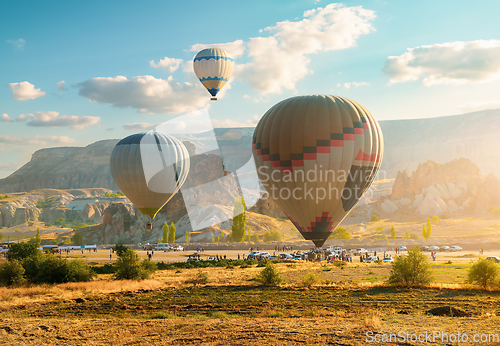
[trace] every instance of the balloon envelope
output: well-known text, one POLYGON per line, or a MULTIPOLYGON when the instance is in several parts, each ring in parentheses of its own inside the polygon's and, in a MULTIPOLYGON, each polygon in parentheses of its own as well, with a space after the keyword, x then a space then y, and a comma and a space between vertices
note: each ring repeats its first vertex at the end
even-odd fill
POLYGON ((274 199, 291 220, 305 239, 313 241, 316 246, 322 246, 332 232, 341 222, 370 186, 380 167, 383 151, 383 139, 379 125, 366 108, 354 101, 342 97, 326 95, 295 96, 279 103, 266 112, 257 125, 253 137, 252 150, 259 178, 268 192, 270 198, 274 199))
POLYGON ((186 180, 189 170, 190 163, 188 151, 181 141, 171 136, 151 131, 147 133, 135 134, 122 139, 115 147, 111 155, 110 164, 112 176, 120 189, 125 195, 143 214, 148 215, 153 219, 157 213, 175 194, 186 180))
POLYGON ((195 73, 201 82, 214 98, 230 78, 234 70, 234 61, 230 54, 221 48, 208 48, 199 52, 195 57, 193 62, 193 66, 195 73))

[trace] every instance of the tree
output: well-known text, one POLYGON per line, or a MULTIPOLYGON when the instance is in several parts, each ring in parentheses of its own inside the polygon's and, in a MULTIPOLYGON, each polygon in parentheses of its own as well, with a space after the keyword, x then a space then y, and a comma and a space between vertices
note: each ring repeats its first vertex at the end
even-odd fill
POLYGON ((6 286, 17 285, 22 284, 25 280, 24 275, 25 271, 21 263, 17 260, 13 260, 11 261, 4 261, 2 265, 0 265, 0 283, 6 286))
POLYGON ((128 248, 122 252, 118 254, 119 257, 115 263, 116 269, 115 278, 119 280, 125 279, 134 280, 145 279, 150 277, 151 273, 156 270, 156 263, 153 262, 147 259, 145 259, 141 262, 135 250, 128 248))
POLYGON ((190 234, 187 230, 185 233, 185 243, 188 244, 189 244, 190 240, 190 234))
POLYGON ((430 218, 427 218, 427 225, 425 224, 423 224, 422 233, 423 238, 427 241, 430 238, 431 234, 431 223, 430 218))
POLYGON ((407 255, 398 256, 392 265, 391 273, 389 279, 390 283, 409 287, 429 284, 432 280, 431 270, 431 266, 427 258, 418 248, 414 247, 409 250, 407 255))
POLYGON ((83 246, 84 244, 83 236, 81 232, 77 231, 76 231, 73 236, 72 239, 73 243, 77 246, 83 246))
MULTIPOLYGON (((1 232, 0 234, 0 240, 4 239, 3 238, 3 234, 1 232)), ((2 228, 3 228, 3 227, 2 226, 2 228)))
POLYGON ((211 243, 214 244, 215 242, 215 237, 213 234, 212 237, 211 243))
POLYGON ((255 279, 257 281, 266 286, 275 286, 280 285, 284 281, 279 270, 275 264, 271 262, 268 262, 265 267, 258 275, 255 279))
POLYGON ((394 227, 395 226, 391 226, 390 233, 391 233, 391 237, 390 239, 394 240, 396 236, 396 231, 394 227))
POLYGON ((41 253, 41 252, 36 245, 37 244, 25 242, 20 242, 22 243, 12 244, 11 247, 7 253, 7 258, 9 261, 16 260, 22 260, 25 258, 41 253))
POLYGON ((168 238, 168 243, 172 244, 175 243, 176 237, 176 228, 174 223, 172 221, 171 223, 168 238))
POLYGON ((347 230, 339 227, 340 228, 336 228, 332 233, 331 238, 336 239, 343 240, 349 241, 351 238, 347 230))
POLYGON ((169 241, 169 227, 166 221, 165 222, 163 228, 163 235, 161 239, 161 242, 164 243, 168 243, 169 241))
POLYGON ((234 205, 233 214, 233 218, 232 231, 231 238, 233 242, 243 242, 245 238, 246 211, 246 207, 244 199, 241 195, 240 197, 236 198, 234 205))
POLYGON ((482 258, 472 263, 472 265, 468 271, 467 283, 473 284, 477 284, 485 289, 496 281, 497 278, 500 274, 500 270, 497 264, 492 261, 482 258))
POLYGON ((224 242, 225 240, 225 234, 221 232, 221 238, 220 242, 224 242))
POLYGON ((372 214, 370 220, 370 222, 378 222, 379 220, 379 216, 376 214, 372 214))
POLYGON ((438 216, 434 215, 432 218, 432 222, 434 223, 438 223, 440 220, 438 216))
POLYGON ((37 228, 37 233, 35 239, 35 243, 38 249, 41 245, 41 239, 40 230, 41 229, 37 228))

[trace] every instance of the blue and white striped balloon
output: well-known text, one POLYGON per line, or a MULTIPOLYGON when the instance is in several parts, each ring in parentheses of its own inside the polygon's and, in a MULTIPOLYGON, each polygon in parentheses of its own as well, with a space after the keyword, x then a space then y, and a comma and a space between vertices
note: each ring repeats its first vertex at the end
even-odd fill
POLYGON ((195 73, 201 82, 212 96, 212 100, 216 100, 215 96, 224 86, 231 76, 234 70, 234 60, 228 52, 220 48, 208 48, 199 52, 194 58, 193 65, 195 73))

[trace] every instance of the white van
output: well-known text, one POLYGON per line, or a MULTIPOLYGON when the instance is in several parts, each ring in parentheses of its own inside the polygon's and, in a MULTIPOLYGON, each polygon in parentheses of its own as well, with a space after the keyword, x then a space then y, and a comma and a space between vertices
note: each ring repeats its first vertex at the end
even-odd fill
POLYGON ((162 251, 167 251, 171 250, 171 246, 167 243, 158 243, 156 247, 155 246, 155 250, 162 251))

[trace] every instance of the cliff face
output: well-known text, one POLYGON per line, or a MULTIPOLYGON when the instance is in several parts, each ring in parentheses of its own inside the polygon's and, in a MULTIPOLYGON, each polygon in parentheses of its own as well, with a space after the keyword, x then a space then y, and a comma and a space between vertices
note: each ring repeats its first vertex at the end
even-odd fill
POLYGON ((12 192, 31 191, 37 189, 49 188, 60 189, 101 188, 107 188, 115 191, 117 187, 111 175, 109 161, 111 153, 118 140, 106 140, 94 143, 86 147, 80 148, 71 147, 42 149, 34 153, 31 160, 26 164, 8 177, 0 180, 0 190, 4 192, 12 192))
POLYGON ((486 176, 482 175, 478 167, 468 159, 458 159, 445 164, 441 164, 431 161, 418 165, 417 169, 410 177, 406 171, 398 172, 390 197, 380 200, 380 207, 384 213, 415 214, 425 216, 438 216, 458 214, 476 214, 487 213, 490 208, 500 206, 500 180, 492 174, 486 176))
POLYGON ((500 153, 498 149, 500 145, 500 109, 496 109, 458 115, 424 119, 381 121, 380 125, 384 136, 385 150, 381 168, 381 171, 386 173, 388 178, 395 177, 398 171, 406 170, 410 172, 416 170, 419 164, 429 160, 441 163, 445 163, 460 158, 466 158, 475 163, 483 174, 493 173, 500 178, 500 153))

